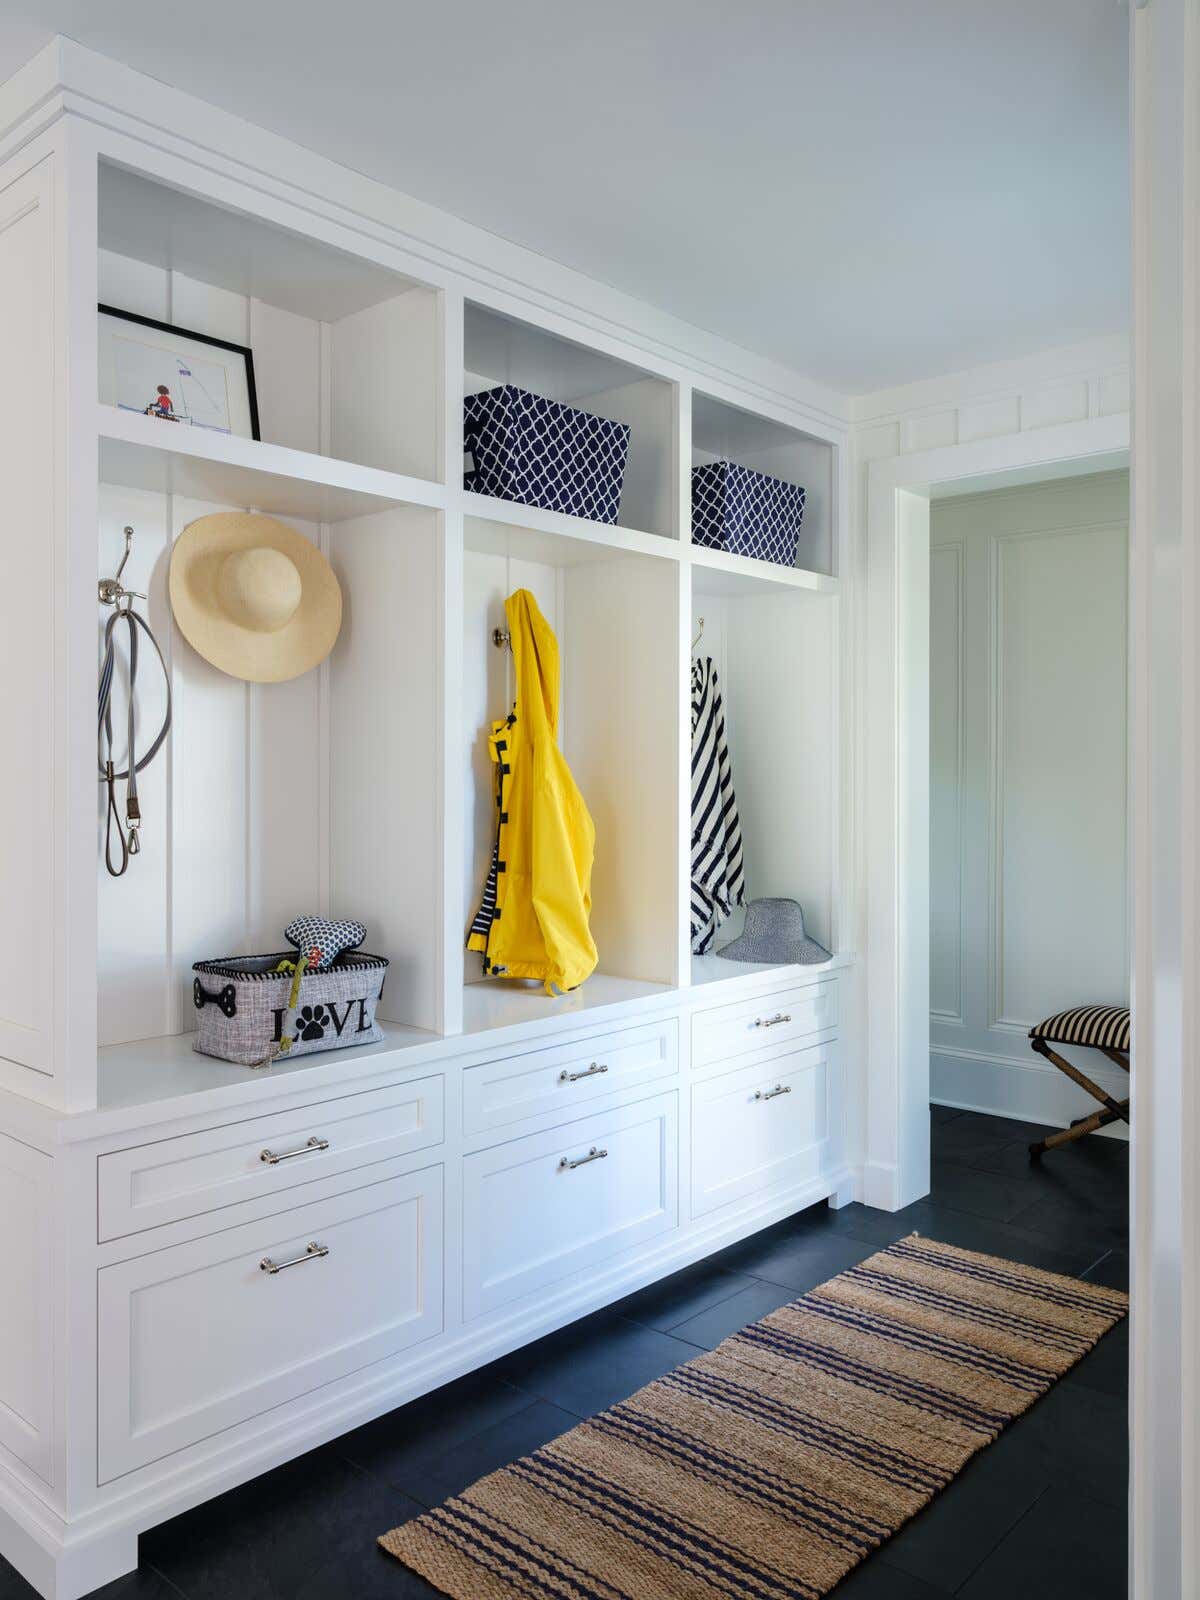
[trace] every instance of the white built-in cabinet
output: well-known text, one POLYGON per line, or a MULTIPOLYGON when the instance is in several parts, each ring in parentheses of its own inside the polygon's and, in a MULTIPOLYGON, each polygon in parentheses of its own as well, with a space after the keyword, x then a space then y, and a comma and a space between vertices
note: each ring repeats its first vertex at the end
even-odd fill
MULTIPOLYGON (((170 1515, 805 1205, 847 1198, 839 996, 855 979, 843 909, 841 629, 845 429, 788 394, 787 375, 729 361, 647 308, 621 322, 596 284, 543 264, 429 213, 426 232, 402 198, 78 50, 52 51, 0 94, 0 428, 8 509, 2 543, 10 605, 0 644, 7 735, 19 757, 0 846, 0 938, 0 1196, 11 1235, 0 1337, 0 1550, 46 1595, 71 1600, 135 1564, 137 1533, 170 1515), (512 704, 512 657, 492 643, 508 593, 532 589, 561 644, 561 742, 597 825, 592 920, 599 970, 569 996, 489 980, 462 947, 492 840, 492 779, 482 731, 512 704), (281 515, 328 554, 344 590, 344 628, 327 662, 291 683, 249 686, 197 657, 172 625, 165 583, 173 540, 196 517, 229 508, 281 515), (278 947, 284 922, 307 909, 361 918, 389 964, 381 1043, 249 1071, 193 1052, 192 961, 278 947), (834 960, 822 968, 758 967, 689 954, 690 647, 698 632, 721 677, 752 893, 795 896, 834 960), (619 523, 609 527, 463 491, 462 396, 507 381, 629 423, 633 435, 619 523), (126 581, 140 592, 166 654, 176 714, 170 744, 142 781, 143 851, 119 882, 103 873, 95 742, 99 577, 115 571, 126 523, 136 530, 126 581), (98 302, 253 347, 261 425, 258 442, 172 427, 109 405, 95 334, 98 302), (690 541, 690 468, 722 455, 806 485, 809 509, 794 570, 700 548, 690 541)), ((160 710, 147 672, 142 726, 160 710)))

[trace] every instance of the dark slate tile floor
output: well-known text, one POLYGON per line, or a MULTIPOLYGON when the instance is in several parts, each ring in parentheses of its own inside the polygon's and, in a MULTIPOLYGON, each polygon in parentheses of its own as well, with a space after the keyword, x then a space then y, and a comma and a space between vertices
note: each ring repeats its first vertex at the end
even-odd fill
MULTIPOLYGON (((1030 1124, 933 1107, 933 1186, 929 1197, 891 1216, 853 1204, 836 1213, 817 1206, 502 1359, 142 1536, 140 1570, 96 1593, 107 1600, 430 1600, 436 1591, 376 1548, 377 1535, 534 1448, 774 1308, 911 1231, 1122 1288, 1128 1287, 1127 1144, 1094 1138, 1030 1166, 1025 1148, 1038 1133, 1030 1124)), ((838 1586, 837 1600, 1112 1600, 1125 1595, 1128 1324, 1123 1324, 1027 1415, 977 1458, 932 1505, 838 1586)), ((31 1600, 33 1591, 0 1560, 0 1600, 31 1600)))

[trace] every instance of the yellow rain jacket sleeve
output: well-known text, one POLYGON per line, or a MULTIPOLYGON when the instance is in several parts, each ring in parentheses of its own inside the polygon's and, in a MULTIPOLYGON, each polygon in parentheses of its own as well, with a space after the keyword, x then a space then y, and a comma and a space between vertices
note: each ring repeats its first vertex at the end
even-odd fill
POLYGON ((491 879, 468 940, 468 948, 484 952, 487 973, 543 980, 548 993, 575 988, 593 972, 598 958, 589 927, 595 832, 593 822, 558 744, 559 660, 557 641, 530 591, 521 589, 506 600, 506 613, 514 660, 516 699, 514 716, 494 724, 488 741, 497 771, 497 838, 494 862, 494 910, 490 904, 491 879))

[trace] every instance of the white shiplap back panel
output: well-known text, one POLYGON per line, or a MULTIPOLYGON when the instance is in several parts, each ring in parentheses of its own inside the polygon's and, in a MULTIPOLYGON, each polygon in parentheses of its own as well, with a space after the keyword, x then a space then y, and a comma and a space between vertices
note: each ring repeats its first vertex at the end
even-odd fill
POLYGON ((253 352, 256 389, 262 438, 273 443, 314 453, 321 453, 321 323, 253 298, 249 303, 249 343, 253 352))
MULTIPOLYGON (((173 645, 174 719, 171 740, 173 837, 171 893, 174 1015, 168 1017, 167 1033, 186 1031, 195 1026, 191 993, 193 961, 247 952, 249 893, 248 857, 249 837, 249 685, 221 671, 194 651, 176 630, 173 645)), ((172 538, 201 516, 235 508, 176 497, 171 498, 172 538)))
MULTIPOLYGON (((172 1031, 171 980, 172 811, 171 795, 172 737, 137 782, 142 813, 141 850, 121 879, 111 878, 104 865, 106 790, 96 784, 98 901, 98 1031, 101 1045, 161 1035, 172 1031)), ((152 627, 170 667, 175 650, 167 589, 171 538, 169 496, 101 484, 98 577, 113 576, 124 549, 123 526, 135 528, 132 553, 122 578, 129 588, 149 595, 138 607, 152 627)), ((165 703, 165 690, 157 661, 143 639, 139 646, 139 670, 136 699, 138 736, 144 751, 160 726, 165 703)), ((125 624, 115 628, 116 662, 112 700, 115 757, 119 766, 125 766, 128 639, 125 624)), ((97 635, 100 640, 112 610, 97 607, 97 635)), ((125 784, 118 784, 119 815, 123 822, 125 784)), ((119 858, 119 844, 114 836, 114 854, 119 858)))
POLYGON ((564 569, 565 608, 562 635, 567 716, 562 747, 597 827, 591 924, 603 973, 665 984, 674 982, 677 946, 677 750, 678 572, 671 563, 626 559, 564 569))
POLYGON ((381 469, 432 479, 437 478, 437 407, 429 401, 439 388, 440 346, 436 294, 423 288, 411 290, 331 324, 330 412, 332 426, 331 455, 381 469))
POLYGON ((673 386, 659 380, 647 379, 587 396, 578 402, 580 410, 630 425, 631 432, 617 520, 621 526, 671 537, 675 536, 674 439, 675 396, 673 386))
MULTIPOLYGON (((323 757, 318 670, 282 684, 250 685, 219 670, 195 652, 172 623, 167 587, 171 547, 185 527, 202 515, 238 508, 102 484, 98 572, 115 572, 127 521, 136 531, 126 582, 149 595, 146 614, 167 658, 172 680, 173 726, 166 747, 138 780, 143 813, 142 850, 121 879, 111 879, 104 868, 104 792, 97 783, 97 815, 99 1039, 102 1045, 185 1031, 195 1025, 190 993, 193 960, 276 949, 283 945, 282 930, 292 916, 321 906, 320 792, 323 757)), ((144 749, 161 722, 161 679, 151 653, 143 646, 139 668, 138 723, 144 749)), ((118 674, 114 704, 118 759, 124 757, 125 680, 118 674)), ((316 541, 316 526, 292 521, 295 529, 316 541)), ((118 661, 127 658, 123 629, 118 634, 118 661)), ((109 613, 97 615, 98 638, 109 613)))
MULTIPOLYGON (((248 950, 265 952, 286 948, 283 930, 296 915, 321 913, 321 794, 325 765, 319 667, 286 682, 249 685, 247 763, 247 930, 248 950)), ((290 525, 314 543, 319 543, 319 526, 291 519, 290 525)))
POLYGON ((838 759, 835 684, 837 648, 836 601, 824 595, 744 597, 727 602, 725 628, 726 671, 724 693, 733 776, 743 828, 748 898, 780 896, 800 900, 810 934, 828 947, 833 936, 835 838, 832 770, 838 759))
POLYGON ((99 299, 101 303, 120 310, 166 322, 170 308, 169 275, 164 269, 102 248, 98 255, 99 299))
MULTIPOLYGON (((331 532, 331 558, 343 589, 343 627, 330 661, 330 914, 363 921, 369 930, 365 948, 391 959, 381 1010, 382 1019, 432 1029, 437 1026, 441 831, 437 820, 439 706, 433 674, 437 643, 438 530, 435 513, 413 508, 383 512, 339 523, 331 532)), ((303 768, 297 767, 296 782, 305 783, 303 768)))
POLYGON ((244 345, 248 344, 250 331, 249 301, 245 296, 206 283, 178 271, 171 271, 169 275, 170 285, 170 314, 168 320, 174 325, 206 335, 244 345))

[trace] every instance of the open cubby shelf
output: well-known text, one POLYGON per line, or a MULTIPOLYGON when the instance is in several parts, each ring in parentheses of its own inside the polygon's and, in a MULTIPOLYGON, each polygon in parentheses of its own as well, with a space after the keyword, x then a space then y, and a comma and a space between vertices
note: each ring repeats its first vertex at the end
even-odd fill
POLYGON ((619 527, 677 540, 679 523, 675 442, 677 427, 678 386, 634 365, 540 327, 468 301, 464 329, 464 392, 469 395, 507 384, 629 426, 631 434, 617 521, 619 527))
MULTIPOLYGON (((829 442, 779 420, 757 414, 697 390, 692 396, 692 468, 726 459, 738 465, 804 487, 807 496, 794 565, 805 574, 833 576, 837 571, 834 494, 834 450, 829 442)), ((720 556, 724 553, 696 547, 697 556, 720 556)), ((771 564, 751 561, 751 570, 771 564)), ((747 558, 724 556, 725 561, 739 562, 747 558)))
MULTIPOLYGON (((442 346, 437 292, 402 274, 314 239, 104 163, 100 166, 98 300, 107 306, 252 348, 262 442, 425 481, 438 478, 438 397, 441 392, 442 346)), ((187 425, 157 424, 183 434, 187 425)))
MULTIPOLYGON (((259 441, 168 425, 102 402, 94 408, 100 478, 98 572, 113 571, 126 522, 137 530, 130 576, 166 649, 177 716, 168 755, 143 777, 143 853, 126 879, 98 881, 99 1060, 103 1105, 167 1098, 243 1076, 190 1051, 192 960, 279 946, 283 924, 305 910, 362 918, 370 945, 392 961, 379 1016, 388 1038, 371 1052, 416 1049, 445 1033, 483 1033, 785 970, 687 955, 687 644, 700 616, 722 678, 752 894, 794 894, 823 943, 837 939, 838 603, 833 516, 834 443, 720 401, 601 347, 467 299, 461 330, 448 328, 442 292, 369 260, 116 167, 100 175, 99 300, 253 346, 262 422, 259 441), (550 999, 540 988, 483 979, 480 960, 461 948, 491 850, 492 782, 485 729, 512 705, 511 656, 491 643, 509 592, 530 588, 559 638, 562 746, 597 826, 592 922, 599 968, 577 993, 550 999), (326 552, 344 589, 343 632, 326 663, 291 683, 251 685, 226 676, 200 658, 174 629, 165 587, 172 541, 198 515, 243 508, 283 516, 326 552), (440 472, 460 446, 439 398, 458 389, 449 353, 462 348, 466 393, 506 381, 631 424, 633 442, 616 526, 474 494, 440 472), (679 439, 690 406, 693 462, 721 455, 804 482, 810 498, 795 569, 690 544, 679 439)), ((287 1076, 360 1057, 349 1050, 292 1063, 287 1076)), ((148 726, 156 710, 150 688, 139 714, 148 726)))

